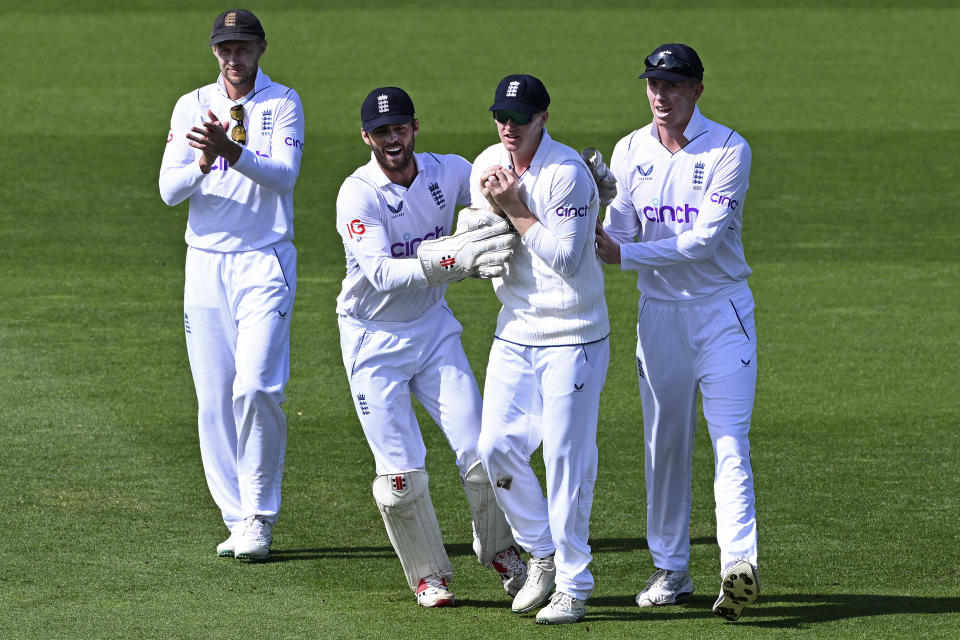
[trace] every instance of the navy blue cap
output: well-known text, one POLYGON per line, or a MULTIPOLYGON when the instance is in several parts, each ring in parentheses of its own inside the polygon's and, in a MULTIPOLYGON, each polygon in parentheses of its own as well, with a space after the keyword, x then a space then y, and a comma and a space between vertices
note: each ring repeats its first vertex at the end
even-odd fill
POLYGON ((252 12, 242 9, 230 9, 221 14, 214 20, 209 44, 212 45, 227 41, 253 41, 265 39, 265 34, 260 22, 252 12))
POLYGON ((381 126, 388 124, 402 124, 410 122, 414 119, 415 113, 414 106, 411 98, 404 90, 397 87, 381 87, 370 92, 365 99, 361 108, 362 127, 364 131, 370 132, 381 126))
POLYGON ((496 90, 494 104, 490 107, 489 111, 510 110, 528 114, 535 114, 546 110, 550 102, 550 97, 544 85, 538 78, 523 74, 515 74, 507 76, 501 80, 496 90))
POLYGON ((673 82, 681 82, 692 79, 702 80, 704 70, 700 58, 694 49, 684 44, 673 43, 660 45, 650 55, 645 58, 645 71, 638 78, 658 78, 673 82))

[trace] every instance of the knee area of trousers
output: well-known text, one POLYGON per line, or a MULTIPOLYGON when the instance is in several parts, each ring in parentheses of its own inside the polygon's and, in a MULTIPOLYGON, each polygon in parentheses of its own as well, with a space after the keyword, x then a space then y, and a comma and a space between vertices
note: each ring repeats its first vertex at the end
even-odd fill
POLYGON ((235 388, 234 393, 234 401, 240 403, 245 406, 279 406, 283 399, 282 392, 272 390, 264 386, 258 385, 253 385, 245 387, 235 388))
POLYGON ((497 468, 502 461, 514 458, 518 456, 525 459, 527 458, 520 448, 520 444, 513 441, 507 436, 490 431, 483 431, 478 442, 478 453, 485 469, 497 468))
POLYGON ((374 481, 372 488, 375 500, 384 510, 399 510, 413 504, 420 498, 428 494, 428 473, 421 471, 412 471, 403 473, 379 475, 374 481))

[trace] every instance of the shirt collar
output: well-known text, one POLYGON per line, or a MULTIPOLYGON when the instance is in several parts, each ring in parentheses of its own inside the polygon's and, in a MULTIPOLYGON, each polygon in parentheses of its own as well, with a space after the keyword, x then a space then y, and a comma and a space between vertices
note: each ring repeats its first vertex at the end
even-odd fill
MULTIPOLYGON (((378 187, 382 188, 393 183, 381 168, 372 150, 370 156, 370 161, 367 166, 374 182, 378 187)), ((413 157, 417 170, 417 177, 423 170, 423 164, 420 160, 420 153, 414 152, 413 157)))
MULTIPOLYGON (((698 105, 695 104, 693 113, 683 133, 684 137, 688 140, 692 140, 702 133, 707 127, 705 118, 701 113, 698 105)), ((651 127, 650 133, 652 137, 659 141, 659 130, 655 123, 651 127)))
MULTIPOLYGON (((527 171, 535 168, 538 170, 545 162, 550 149, 552 145, 552 139, 548 133, 545 125, 542 129, 542 136, 538 147, 527 171)), ((501 146, 503 160, 502 165, 513 168, 512 160, 510 156, 510 152, 501 146)))

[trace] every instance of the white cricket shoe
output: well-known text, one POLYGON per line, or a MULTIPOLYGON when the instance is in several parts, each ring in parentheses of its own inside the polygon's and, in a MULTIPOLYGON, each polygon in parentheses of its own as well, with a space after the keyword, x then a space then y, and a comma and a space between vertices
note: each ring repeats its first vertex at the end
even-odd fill
POLYGON ((535 619, 536 624, 568 624, 580 621, 586 615, 586 606, 585 601, 577 599, 563 592, 558 591, 553 594, 547 607, 540 610, 535 619))
POLYGON ((658 568, 648 581, 644 590, 636 595, 636 604, 640 607, 659 606, 676 604, 694 592, 694 585, 688 571, 671 571, 658 568))
POLYGON ((237 559, 252 560, 264 559, 269 553, 272 540, 272 524, 260 516, 248 516, 239 527, 239 531, 236 535, 237 539, 234 546, 233 554, 237 559))
POLYGON ((730 621, 738 620, 745 606, 754 603, 759 595, 760 585, 757 570, 751 563, 745 560, 739 560, 728 568, 724 573, 721 582, 721 592, 712 609, 713 613, 718 616, 730 621))
POLYGON ((233 557, 236 544, 238 540, 238 535, 231 530, 229 537, 221 543, 217 545, 217 555, 220 557, 233 557))
POLYGON ((445 579, 435 573, 420 580, 416 592, 418 605, 424 607, 445 607, 454 605, 454 596, 448 587, 445 579))
POLYGON ((492 561, 492 566, 500 576, 505 590, 511 597, 515 597, 523 586, 527 576, 527 566, 523 561, 518 550, 515 546, 512 545, 495 555, 492 561))
POLYGON ((556 567, 554 561, 554 554, 540 558, 531 556, 527 567, 527 574, 524 584, 515 597, 512 606, 512 611, 518 613, 526 613, 542 605, 548 600, 555 584, 556 567))

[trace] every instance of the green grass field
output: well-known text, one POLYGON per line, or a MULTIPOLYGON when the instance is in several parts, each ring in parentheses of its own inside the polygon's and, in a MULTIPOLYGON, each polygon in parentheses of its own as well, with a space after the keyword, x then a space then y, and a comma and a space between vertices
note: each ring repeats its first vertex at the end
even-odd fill
MULTIPOLYGON (((660 638, 960 638, 960 356, 958 111, 960 14, 956 2, 816 1, 789 7, 750 1, 649 5, 635 1, 526 3, 302 2, 267 0, 249 5, 263 20, 270 44, 261 66, 274 79, 297 88, 305 104, 308 140, 296 195, 300 282, 294 322, 292 377, 286 393, 289 436, 283 510, 269 563, 250 565, 213 556, 225 531, 203 481, 181 316, 186 205, 167 209, 158 196, 157 175, 173 104, 181 94, 216 79, 216 63, 205 44, 220 4, 201 1, 0 0, 4 72, 0 118, 5 137, 0 179, 0 638, 660 638), (696 46, 706 66, 703 113, 744 133, 754 152, 744 236, 757 304, 760 376, 752 436, 761 541, 762 599, 736 624, 723 623, 708 612, 717 590, 710 444, 702 428, 695 457, 692 568, 698 591, 685 606, 639 611, 632 599, 653 569, 645 544, 642 428, 632 353, 637 292, 631 275, 607 270, 606 291, 613 326, 611 366, 599 417, 600 471, 591 532, 597 585, 585 623, 554 629, 512 614, 497 581, 471 555, 469 515, 449 449, 432 423, 423 419, 435 503, 456 573, 457 608, 433 611, 416 608, 369 492, 374 466, 357 421, 340 361, 334 302, 345 267, 333 209, 339 183, 369 156, 359 137, 359 104, 374 85, 399 84, 413 95, 423 129, 416 148, 473 157, 496 137, 487 109, 498 79, 513 71, 539 75, 552 92, 550 134, 573 147, 598 146, 607 157, 617 139, 651 118, 639 74, 643 56, 659 43, 680 40, 696 46)), ((452 285, 447 298, 465 326, 465 344, 481 385, 498 305, 487 282, 452 285)))

